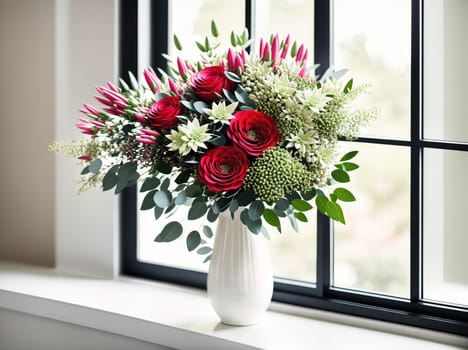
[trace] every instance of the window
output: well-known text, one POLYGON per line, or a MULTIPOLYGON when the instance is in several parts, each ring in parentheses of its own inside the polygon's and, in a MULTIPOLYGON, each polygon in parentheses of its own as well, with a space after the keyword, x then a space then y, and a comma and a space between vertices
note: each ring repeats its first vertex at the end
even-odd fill
MULTIPOLYGON (((380 119, 365 135, 354 142, 342 142, 344 149, 359 149, 361 169, 351 185, 359 200, 347 209, 349 226, 333 225, 322 214, 298 235, 271 241, 276 276, 273 300, 466 335, 468 327, 468 259, 464 248, 468 246, 468 234, 463 221, 466 205, 463 201, 468 195, 464 179, 468 161, 468 142, 464 84, 468 79, 466 70, 460 69, 468 57, 468 45, 463 36, 468 28, 463 16, 468 10, 465 0, 429 1, 407 0, 337 0, 331 1, 282 0, 232 1, 221 10, 219 1, 209 0, 189 1, 150 1, 148 28, 151 34, 150 61, 152 66, 163 66, 159 53, 171 51, 170 34, 175 31, 188 38, 209 27, 211 16, 226 28, 240 29, 245 25, 257 38, 272 31, 289 32, 314 49, 319 75, 330 65, 350 68, 355 77, 373 85, 368 102, 380 106, 380 119)), ((187 260, 160 256, 168 247, 149 247, 156 233, 151 231, 151 226, 142 224, 145 216, 137 214, 138 201, 135 189, 129 189, 121 195, 122 255, 122 273, 205 288, 206 283, 206 267, 197 255, 187 257, 182 241, 179 249, 187 260)), ((121 0, 121 72, 137 71, 138 51, 138 10, 136 1, 121 0)))

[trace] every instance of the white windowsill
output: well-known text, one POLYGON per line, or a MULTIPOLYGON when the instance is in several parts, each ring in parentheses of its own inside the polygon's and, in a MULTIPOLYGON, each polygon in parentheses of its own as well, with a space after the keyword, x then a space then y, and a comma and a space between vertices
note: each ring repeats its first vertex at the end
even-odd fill
POLYGON ((231 327, 220 323, 203 291, 164 283, 147 281, 126 277, 110 280, 61 273, 57 270, 0 262, 0 308, 12 310, 122 335, 179 349, 339 349, 363 349, 374 348, 378 344, 378 349, 418 349, 431 350, 468 348, 468 339, 447 334, 309 309, 273 303, 262 322, 254 326, 242 327, 231 327))

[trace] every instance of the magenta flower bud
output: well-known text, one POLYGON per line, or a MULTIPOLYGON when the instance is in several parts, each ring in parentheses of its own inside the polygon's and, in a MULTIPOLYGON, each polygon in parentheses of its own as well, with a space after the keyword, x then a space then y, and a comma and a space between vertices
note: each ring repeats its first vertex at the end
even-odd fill
POLYGON ((267 61, 269 59, 270 51, 270 47, 268 43, 265 43, 262 55, 261 54, 261 58, 265 61, 267 61))
POLYGON ((153 93, 155 93, 159 91, 159 87, 158 80, 157 76, 152 68, 148 69, 144 69, 143 74, 146 81, 149 87, 153 93))
POLYGON ((172 92, 176 94, 177 95, 179 95, 179 91, 177 86, 173 80, 173 79, 169 77, 168 80, 169 86, 172 92))
POLYGON ((296 60, 296 63, 301 62, 303 60, 304 50, 304 44, 301 44, 301 45, 298 50, 297 53, 295 60, 296 60))
POLYGON ((142 124, 144 125, 148 124, 148 123, 145 117, 142 113, 135 113, 134 115, 137 120, 138 121, 142 124))
POLYGON ((259 48, 259 54, 262 59, 263 59, 263 54, 264 48, 265 42, 264 44, 263 38, 260 39, 259 48))
POLYGON ((101 96, 95 96, 95 99, 101 103, 107 106, 111 107, 113 106, 112 102, 106 99, 101 96))
POLYGON ((299 70, 298 76, 302 78, 306 77, 307 73, 307 69, 306 66, 303 66, 300 71, 299 70))
POLYGON ((117 87, 112 83, 111 82, 107 82, 107 84, 110 90, 114 91, 115 92, 119 92, 117 87))
POLYGON ((246 54, 244 49, 242 49, 241 52, 241 57, 243 65, 246 63, 246 54))
POLYGON ((186 67, 183 61, 180 57, 177 57, 177 63, 178 71, 181 77, 185 79, 186 67))
POLYGON ((272 42, 271 47, 271 60, 275 63, 277 58, 279 46, 279 39, 278 34, 276 34, 272 42))
POLYGON ((83 156, 79 156, 78 159, 80 160, 87 161, 91 161, 92 159, 90 156, 86 155, 81 155, 83 156))
POLYGON ((84 105, 83 105, 88 112, 93 115, 97 117, 100 117, 99 112, 96 108, 90 105, 85 103, 84 105))
POLYGON ((238 73, 239 71, 243 72, 244 70, 244 64, 242 58, 240 56, 236 55, 235 60, 235 69, 238 73))
POLYGON ((233 50, 230 48, 229 47, 227 54, 227 66, 229 70, 235 70, 235 56, 233 50))

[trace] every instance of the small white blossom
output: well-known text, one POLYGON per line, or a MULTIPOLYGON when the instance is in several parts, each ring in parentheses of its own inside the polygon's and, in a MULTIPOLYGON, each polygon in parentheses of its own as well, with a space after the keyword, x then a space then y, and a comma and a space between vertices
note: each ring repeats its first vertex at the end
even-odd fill
POLYGON ((302 91, 298 91, 296 96, 303 104, 311 110, 316 113, 320 113, 320 111, 324 109, 328 101, 333 99, 329 97, 319 89, 316 88, 312 89, 309 88, 302 91))
POLYGON ((316 142, 315 134, 313 130, 310 130, 306 132, 301 131, 295 135, 292 134, 285 139, 289 142, 288 143, 285 148, 295 148, 303 158, 304 157, 308 156, 316 142))
POLYGON ((213 103, 211 109, 205 108, 204 111, 209 117, 210 120, 224 124, 228 125, 230 120, 234 117, 233 114, 238 106, 238 102, 233 103, 226 106, 224 101, 217 104, 213 103))
POLYGON ((171 129, 171 134, 166 136, 172 142, 168 145, 170 151, 178 151, 182 155, 187 155, 191 151, 198 151, 199 148, 207 148, 205 144, 211 138, 211 134, 207 133, 208 128, 208 124, 200 125, 198 119, 193 120, 184 125, 179 125, 177 131, 171 129))

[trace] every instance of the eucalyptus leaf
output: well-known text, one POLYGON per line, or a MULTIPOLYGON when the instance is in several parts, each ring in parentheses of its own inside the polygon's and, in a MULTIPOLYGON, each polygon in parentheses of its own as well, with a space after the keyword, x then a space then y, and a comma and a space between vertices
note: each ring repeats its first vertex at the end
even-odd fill
POLYGON ((164 174, 170 174, 172 169, 172 168, 168 163, 164 162, 160 162, 156 165, 156 169, 160 172, 164 174))
POLYGON ((257 234, 261 232, 262 224, 262 223, 261 219, 255 220, 250 219, 248 212, 248 209, 244 209, 240 214, 240 218, 242 222, 252 233, 257 234))
POLYGON ((204 260, 203 263, 205 263, 211 260, 212 254, 208 255, 204 260))
POLYGON ((193 105, 196 111, 201 114, 206 114, 204 110, 208 108, 208 106, 205 102, 201 101, 197 101, 193 103, 193 105))
POLYGON ((255 200, 255 201, 251 203, 249 208, 248 211, 249 218, 253 221, 259 220, 261 217, 265 208, 265 207, 262 201, 260 200, 255 200))
POLYGON ((159 178, 155 177, 148 177, 150 178, 146 178, 141 187, 140 192, 144 192, 155 189, 156 188, 159 186, 160 182, 159 178))
POLYGON ((225 71, 225 76, 230 80, 235 83, 240 83, 242 82, 240 77, 236 74, 230 71, 225 71))
POLYGON ((205 225, 203 227, 203 232, 207 238, 212 238, 213 236, 213 232, 211 228, 209 226, 205 225))
POLYGON ((94 159, 89 165, 89 172, 93 173, 94 174, 98 174, 102 166, 102 161, 99 159, 94 159))
POLYGON ((213 249, 207 246, 206 246, 199 248, 197 251, 198 254, 203 255, 209 254, 212 250, 213 249))
POLYGON ((192 184, 188 186, 185 191, 187 196, 188 197, 192 198, 200 196, 202 194, 202 190, 200 185, 198 184, 192 184))
POLYGON ((159 233, 155 239, 156 242, 170 242, 180 237, 183 231, 182 225, 178 222, 177 221, 173 221, 167 224, 166 224, 162 231, 159 233))
POLYGON ((207 220, 210 222, 214 222, 216 221, 218 217, 218 213, 216 213, 214 212, 213 208, 214 207, 210 208, 207 214, 207 220))
POLYGON ((168 190, 168 189, 170 185, 170 180, 169 178, 165 178, 162 183, 160 187, 161 190, 168 190))
POLYGON ((184 191, 180 191, 182 192, 179 192, 175 199, 174 203, 177 205, 184 205, 186 203, 187 199, 187 197, 184 191))
POLYGON ((117 165, 110 168, 104 177, 102 181, 103 191, 106 191, 111 189, 116 185, 118 180, 118 176, 116 174, 116 170, 117 170, 119 166, 117 165))
POLYGON ((175 182, 178 184, 186 183, 190 177, 192 170, 187 170, 183 171, 176 177, 175 182))
POLYGON ((198 231, 193 231, 189 233, 186 240, 186 244, 188 251, 192 251, 198 247, 200 245, 201 241, 201 237, 198 231))
POLYGON ((144 198, 141 205, 140 210, 147 210, 152 209, 155 205, 154 200, 153 198, 156 191, 155 192, 154 190, 147 193, 144 198))
POLYGON ((164 208, 161 208, 157 206, 154 206, 154 216, 155 220, 157 220, 161 217, 164 212, 164 208))
POLYGON ((239 193, 237 196, 237 200, 240 206, 246 206, 255 200, 256 195, 255 194, 252 190, 248 189, 249 190, 244 190, 240 192, 239 193))
POLYGON ((89 169, 89 165, 88 165, 84 167, 81 172, 80 175, 84 175, 89 173, 90 172, 89 169))
POLYGON ((153 195, 154 202, 157 206, 161 208, 165 208, 170 206, 172 201, 172 197, 171 193, 167 190, 158 190, 160 191, 155 192, 154 197, 153 195))
POLYGON ((199 201, 194 201, 188 213, 188 219, 190 220, 194 220, 199 218, 205 215, 208 210, 206 203, 199 201))

